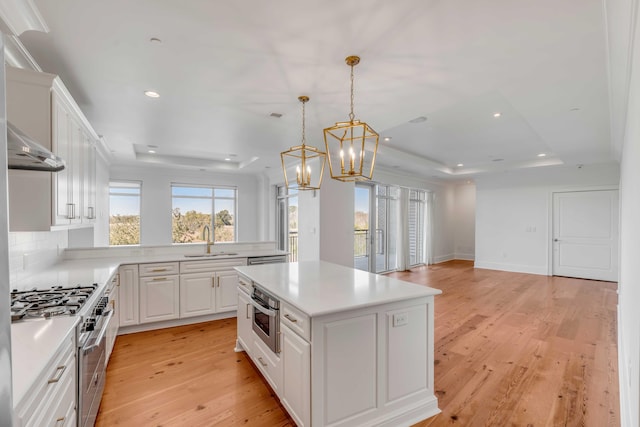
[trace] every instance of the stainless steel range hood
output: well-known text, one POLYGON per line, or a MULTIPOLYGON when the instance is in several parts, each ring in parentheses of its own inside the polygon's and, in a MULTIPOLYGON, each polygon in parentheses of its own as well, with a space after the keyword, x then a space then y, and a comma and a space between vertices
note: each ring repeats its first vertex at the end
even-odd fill
POLYGON ((64 160, 54 154, 22 132, 11 123, 7 123, 7 140, 8 154, 7 161, 9 169, 31 170, 53 172, 59 172, 65 168, 65 164, 64 160))

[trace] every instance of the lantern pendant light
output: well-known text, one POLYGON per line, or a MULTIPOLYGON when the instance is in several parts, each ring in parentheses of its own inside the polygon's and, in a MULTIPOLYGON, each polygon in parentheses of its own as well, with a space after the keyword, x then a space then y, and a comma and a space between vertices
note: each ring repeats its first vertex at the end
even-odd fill
POLYGON ((355 119, 354 110, 354 74, 353 69, 360 61, 359 56, 350 56, 345 59, 346 64, 351 67, 350 81, 351 85, 350 98, 350 107, 349 122, 337 122, 334 126, 324 129, 324 137, 329 168, 333 179, 347 182, 371 180, 373 175, 379 136, 371 127, 364 122, 355 119))
POLYGON ((307 190, 316 190, 320 189, 324 168, 326 154, 315 147, 306 145, 305 128, 305 105, 309 100, 309 96, 301 96, 297 98, 302 104, 302 141, 301 145, 292 147, 288 150, 281 153, 282 166, 285 179, 285 184, 288 189, 307 190))

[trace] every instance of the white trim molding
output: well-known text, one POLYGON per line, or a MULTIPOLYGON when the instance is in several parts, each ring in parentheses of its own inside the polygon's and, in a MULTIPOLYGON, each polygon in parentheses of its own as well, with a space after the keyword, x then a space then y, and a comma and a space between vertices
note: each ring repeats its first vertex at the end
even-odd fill
POLYGON ((48 33, 50 30, 40 12, 32 0, 0 0, 0 18, 3 22, 5 28, 8 29, 11 35, 20 36, 24 31, 32 30, 44 32, 48 33))

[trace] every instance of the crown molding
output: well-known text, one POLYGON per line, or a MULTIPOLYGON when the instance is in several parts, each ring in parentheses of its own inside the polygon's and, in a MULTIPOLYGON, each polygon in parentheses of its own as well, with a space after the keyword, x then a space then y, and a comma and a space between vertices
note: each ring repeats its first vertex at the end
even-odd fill
POLYGON ((30 30, 45 32, 49 32, 50 30, 40 12, 32 0, 0 0, 0 18, 3 22, 5 27, 11 35, 19 36, 24 32, 30 30))

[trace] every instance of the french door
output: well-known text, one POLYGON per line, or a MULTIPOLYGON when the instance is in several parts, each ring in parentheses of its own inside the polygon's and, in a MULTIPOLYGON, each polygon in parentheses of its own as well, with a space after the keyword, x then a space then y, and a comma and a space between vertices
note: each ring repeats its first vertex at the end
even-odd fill
POLYGON ((294 262, 298 261, 298 195, 297 190, 288 190, 286 186, 282 185, 277 187, 276 203, 277 209, 277 225, 276 229, 278 249, 289 252, 289 261, 294 262))
POLYGON ((378 273, 397 269, 397 252, 398 208, 399 188, 390 185, 356 183, 355 189, 354 218, 354 266, 358 269, 378 273))

